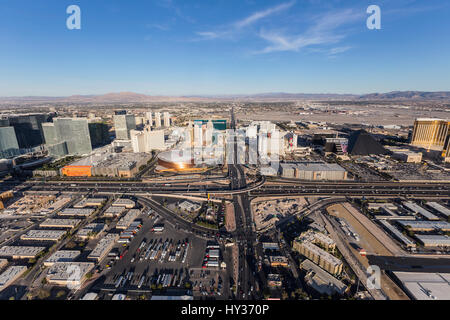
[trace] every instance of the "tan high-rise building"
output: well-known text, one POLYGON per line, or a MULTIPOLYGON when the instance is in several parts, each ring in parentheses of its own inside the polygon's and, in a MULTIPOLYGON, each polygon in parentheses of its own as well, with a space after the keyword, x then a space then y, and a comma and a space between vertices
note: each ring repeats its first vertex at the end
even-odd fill
POLYGON ((411 141, 411 145, 423 148, 429 150, 433 150, 440 151, 444 149, 447 138, 450 132, 449 129, 450 122, 446 120, 436 119, 421 118, 415 120, 414 127, 411 141))

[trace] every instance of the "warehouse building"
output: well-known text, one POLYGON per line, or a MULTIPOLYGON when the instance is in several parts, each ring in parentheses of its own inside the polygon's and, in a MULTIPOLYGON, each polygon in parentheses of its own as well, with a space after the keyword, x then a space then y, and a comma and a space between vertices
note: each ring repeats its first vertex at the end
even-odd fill
POLYGON ((77 208, 94 207, 98 207, 102 205, 108 199, 104 198, 84 198, 72 207, 77 208))
POLYGON ((438 212, 438 213, 447 217, 450 217, 450 210, 447 208, 436 202, 428 202, 425 204, 438 212))
POLYGON ((379 220, 380 223, 394 236, 408 248, 416 248, 416 246, 415 242, 411 240, 400 232, 398 229, 391 225, 388 221, 384 220, 379 220))
POLYGON ((88 256, 88 259, 92 260, 101 261, 110 251, 115 244, 119 237, 119 235, 117 234, 108 234, 103 238, 101 239, 97 245, 88 256))
POLYGON ((50 218, 48 219, 47 219, 43 222, 40 225, 41 228, 68 228, 72 229, 76 227, 81 221, 80 219, 56 219, 50 218))
POLYGON ((404 272, 396 271, 392 273, 401 283, 404 290, 412 299, 419 300, 450 300, 450 292, 449 288, 450 278, 450 273, 438 273, 416 272, 404 272))
POLYGON ((58 215, 63 216, 74 216, 87 217, 91 215, 95 210, 96 209, 90 208, 66 208, 58 213, 58 215))
POLYGON ((63 286, 70 286, 74 287, 79 286, 86 280, 86 274, 90 272, 94 268, 95 264, 88 262, 57 262, 50 267, 46 276, 48 283, 63 286), (76 270, 76 272, 73 271, 76 270))
POLYGON ((450 237, 446 235, 422 235, 416 234, 415 237, 426 247, 450 247, 450 237))
POLYGON ((84 240, 97 237, 100 233, 106 229, 106 224, 102 223, 90 223, 80 230, 79 230, 77 234, 77 238, 84 240))
POLYGON ((415 214, 419 214, 428 220, 439 220, 439 217, 435 216, 435 215, 428 211, 411 201, 406 201, 408 202, 403 202, 403 206, 407 208, 415 214))
POLYGON ((135 203, 133 200, 125 198, 120 198, 116 200, 112 203, 112 206, 116 207, 124 207, 128 209, 130 209, 134 208, 135 204, 135 203))
POLYGON ((44 265, 48 267, 54 266, 53 265, 53 264, 61 262, 71 262, 75 260, 81 253, 81 251, 73 250, 59 250, 52 254, 48 259, 44 261, 44 265))
POLYGON ((331 164, 320 162, 306 162, 302 163, 280 163, 280 172, 282 177, 287 178, 291 178, 305 180, 321 180, 338 181, 347 179, 347 171, 336 163, 331 164))
POLYGON ((9 257, 13 259, 29 259, 36 258, 36 256, 40 253, 45 250, 45 247, 23 246, 4 246, 0 248, 0 257, 9 257))
POLYGON ((393 152, 392 155, 393 158, 407 163, 421 163, 422 159, 422 153, 418 152, 414 152, 407 149, 397 149, 389 148, 389 150, 393 152))
POLYGON ((119 229, 127 229, 132 222, 141 214, 141 211, 137 209, 132 209, 123 217, 122 217, 116 225, 116 228, 119 229))
POLYGON ((446 231, 444 232, 450 231, 450 223, 449 223, 445 221, 425 221, 414 220, 410 221, 398 221, 398 223, 402 225, 404 228, 408 228, 412 231, 416 232, 417 231, 434 231, 439 230, 446 231))
POLYGON ((15 281, 27 270, 27 266, 11 266, 6 270, 0 274, 0 291, 4 290, 6 288, 12 284, 15 281))
POLYGON ((123 206, 111 206, 106 210, 104 211, 103 215, 106 217, 112 217, 121 216, 127 209, 123 206))
POLYGON ((66 233, 66 231, 58 230, 30 230, 25 234, 23 234, 20 238, 21 240, 40 241, 59 241, 66 233))

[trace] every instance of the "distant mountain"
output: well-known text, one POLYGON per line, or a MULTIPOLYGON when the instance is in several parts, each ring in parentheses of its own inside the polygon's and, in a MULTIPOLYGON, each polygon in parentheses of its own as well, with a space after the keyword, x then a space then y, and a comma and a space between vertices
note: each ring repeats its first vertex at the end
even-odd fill
POLYGON ((222 95, 210 96, 210 98, 227 99, 252 100, 308 100, 331 99, 353 99, 358 97, 357 95, 345 94, 332 94, 327 93, 319 94, 295 93, 273 92, 275 93, 265 93, 245 95, 246 94, 236 95, 222 95))
POLYGON ((207 100, 207 98, 183 97, 159 96, 154 96, 130 92, 121 92, 117 93, 109 93, 101 95, 76 95, 65 97, 30 96, 18 97, 0 97, 0 103, 43 103, 47 102, 60 103, 134 103, 157 102, 170 102, 187 101, 185 102, 194 101, 207 100))
POLYGON ((170 96, 148 95, 131 92, 108 93, 101 95, 76 95, 65 97, 31 96, 17 97, 0 97, 0 104, 22 104, 45 103, 134 103, 157 102, 189 102, 212 101, 227 101, 231 100, 250 101, 274 101, 281 100, 285 101, 300 100, 374 100, 437 100, 450 101, 450 92, 395 91, 387 93, 375 93, 363 95, 325 93, 321 94, 291 93, 285 93, 281 92, 254 94, 247 95, 243 94, 239 95, 203 95, 181 96, 170 96))
POLYGON ((375 93, 363 95, 359 97, 359 99, 368 100, 450 100, 450 91, 434 92, 410 91, 393 91, 395 92, 383 93, 375 93))

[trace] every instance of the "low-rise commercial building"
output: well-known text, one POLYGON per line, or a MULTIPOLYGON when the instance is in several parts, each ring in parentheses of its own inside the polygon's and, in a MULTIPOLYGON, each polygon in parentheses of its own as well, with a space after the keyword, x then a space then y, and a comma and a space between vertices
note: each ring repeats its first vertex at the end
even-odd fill
POLYGON ((414 232, 421 231, 434 231, 439 230, 446 231, 450 231, 450 223, 449 223, 445 221, 428 221, 413 220, 409 221, 398 221, 398 223, 402 225, 405 228, 407 228, 414 232))
POLYGON ((103 215, 106 217, 113 217, 120 216, 127 210, 126 207, 122 206, 110 206, 109 208, 104 211, 103 215))
POLYGON ((438 213, 447 217, 450 217, 450 210, 442 205, 436 202, 427 202, 426 205, 430 207, 438 212, 440 212, 438 213))
POLYGON ((84 240, 96 237, 103 231, 106 229, 106 224, 102 223, 90 223, 80 230, 78 231, 77 236, 79 239, 84 240))
POLYGON ((84 198, 72 207, 77 208, 94 207, 98 207, 102 205, 108 199, 104 198, 84 198))
POLYGON ((34 258, 40 253, 45 250, 45 247, 25 246, 4 246, 0 248, 0 257, 9 257, 13 259, 30 259, 34 258))
POLYGON ((398 229, 391 225, 388 221, 384 220, 379 220, 380 223, 394 236, 408 248, 416 248, 416 246, 415 242, 411 240, 406 236, 401 233, 398 229))
POLYGON ((116 200, 112 203, 113 208, 114 207, 124 207, 128 209, 131 209, 135 207, 135 203, 133 200, 125 198, 120 198, 116 200))
POLYGON ((450 292, 449 288, 450 278, 450 273, 438 273, 416 272, 404 272, 396 271, 392 273, 401 283, 404 290, 412 299, 421 300, 450 300, 450 292))
POLYGON ((422 235, 416 234, 415 237, 426 247, 434 247, 438 248, 446 247, 450 247, 450 237, 446 235, 422 235))
POLYGON ((59 250, 52 254, 48 259, 44 261, 44 265, 48 267, 52 267, 55 263, 64 262, 71 262, 75 260, 81 253, 81 251, 73 250, 59 250))
POLYGON ((58 230, 30 230, 25 234, 23 234, 20 238, 21 240, 40 241, 57 241, 61 239, 66 233, 66 231, 58 230))
POLYGON ((119 234, 108 234, 103 238, 101 239, 97 245, 88 256, 88 259, 93 260, 100 261, 108 254, 119 238, 119 234))
POLYGON ((63 216, 74 216, 87 217, 91 215, 95 210, 96 209, 88 208, 67 208, 58 213, 58 215, 63 216))
POLYGON ((336 163, 328 164, 330 163, 316 162, 306 162, 304 163, 280 163, 280 172, 282 177, 287 178, 291 178, 305 180, 328 180, 332 181, 347 180, 347 171, 336 163))
POLYGON ((125 216, 120 219, 116 225, 116 228, 119 229, 127 229, 130 224, 141 214, 141 211, 137 209, 131 209, 125 216))
POLYGON ((200 210, 201 206, 200 204, 191 202, 186 200, 178 204, 179 208, 186 211, 190 212, 194 212, 200 210))
POLYGON ((68 228, 72 229, 76 227, 81 221, 80 219, 56 219, 50 218, 48 219, 47 219, 43 222, 40 225, 41 228, 68 228))
POLYGON ((289 266, 288 259, 284 256, 269 256, 269 260, 271 267, 287 267, 289 266))
POLYGON ((406 201, 408 202, 403 202, 403 206, 404 206, 410 210, 415 214, 419 214, 428 220, 439 220, 439 217, 436 216, 427 210, 426 210, 418 205, 411 201, 406 201))
POLYGON ((10 267, 0 274, 0 291, 4 290, 6 288, 12 284, 15 281, 27 270, 27 266, 10 266, 10 267))
POLYGON ((86 279, 86 275, 95 267, 95 263, 85 262, 57 262, 50 267, 46 276, 48 283, 63 286, 71 286, 74 288, 81 285, 86 279))

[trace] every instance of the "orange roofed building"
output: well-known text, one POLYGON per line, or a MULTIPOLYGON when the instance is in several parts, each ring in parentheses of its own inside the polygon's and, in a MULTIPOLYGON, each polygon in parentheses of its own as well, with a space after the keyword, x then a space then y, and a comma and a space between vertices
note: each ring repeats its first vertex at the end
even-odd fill
POLYGON ((92 175, 92 166, 72 166, 68 165, 70 166, 66 166, 61 169, 61 173, 63 176, 76 177, 80 177, 82 176, 87 177, 91 177, 92 175))

